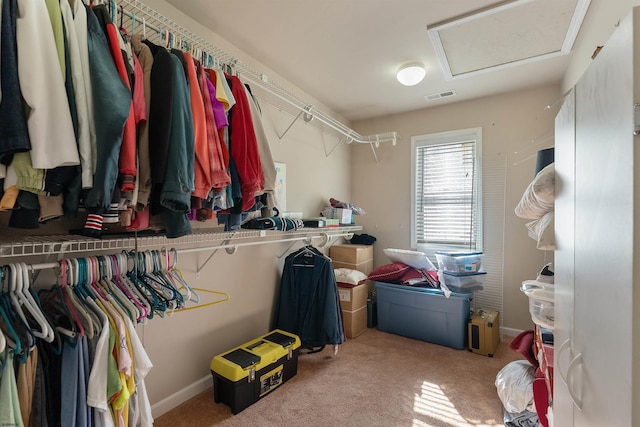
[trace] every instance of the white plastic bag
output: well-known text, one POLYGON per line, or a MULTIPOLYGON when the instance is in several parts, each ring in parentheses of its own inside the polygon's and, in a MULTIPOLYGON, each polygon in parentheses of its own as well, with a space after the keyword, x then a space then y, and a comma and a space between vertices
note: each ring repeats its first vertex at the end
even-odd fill
POLYGON ((527 360, 518 360, 509 363, 498 372, 495 383, 497 389, 497 393, 505 408, 508 412, 517 413, 527 410, 535 412, 533 400, 533 391, 532 384, 535 378, 535 369, 527 360))

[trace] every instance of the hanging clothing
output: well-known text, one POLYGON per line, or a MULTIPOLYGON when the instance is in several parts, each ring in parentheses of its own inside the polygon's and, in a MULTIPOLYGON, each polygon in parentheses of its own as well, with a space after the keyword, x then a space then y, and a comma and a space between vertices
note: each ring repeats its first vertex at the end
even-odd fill
POLYGON ((182 54, 186 63, 187 77, 190 95, 190 99, 194 131, 194 152, 195 156, 194 171, 194 187, 193 196, 202 199, 206 199, 212 187, 211 178, 211 170, 209 150, 209 144, 207 132, 207 125, 205 113, 205 106, 196 73, 196 67, 192 55, 184 51, 182 54))
POLYGON ((6 354, 4 361, 2 373, 0 379, 0 425, 24 427, 23 421, 21 416, 19 400, 17 389, 17 385, 14 367, 14 357, 12 352, 5 350, 6 354))
POLYGON ((107 40, 110 53, 118 73, 128 92, 128 115, 124 125, 122 140, 118 157, 119 185, 122 192, 126 192, 133 191, 136 173, 136 135, 135 116, 133 108, 131 89, 130 73, 126 64, 121 47, 119 32, 109 17, 106 5, 96 5, 93 10, 102 22, 103 28, 107 36, 107 40))
POLYGON ((143 83, 144 91, 144 98, 146 106, 146 120, 138 122, 138 163, 139 169, 137 182, 138 186, 137 210, 141 211, 148 205, 151 194, 152 181, 149 148, 149 116, 151 108, 151 73, 153 66, 154 58, 149 47, 142 43, 142 35, 138 34, 134 34, 131 39, 132 48, 137 57, 143 73, 143 80, 136 79, 136 85, 143 83))
MULTIPOLYGON (((204 102, 206 121, 207 142, 210 164, 210 172, 211 186, 216 189, 227 186, 231 181, 231 179, 226 169, 227 169, 222 151, 222 143, 220 140, 218 131, 219 127, 217 123, 216 116, 213 106, 213 101, 216 101, 218 105, 223 106, 215 98, 215 88, 208 78, 204 69, 199 62, 196 62, 196 71, 198 78, 198 82, 204 102)), ((222 115, 224 118, 225 127, 228 123, 223 108, 222 115)))
POLYGON ((61 70, 62 66, 56 53, 56 44, 51 22, 45 3, 25 0, 18 0, 19 13, 17 21, 17 37, 19 80, 24 100, 29 107, 28 126, 31 145, 30 157, 34 169, 52 169, 59 166, 75 165, 79 164, 79 157, 64 85, 64 80, 61 70), (57 136, 53 140, 52 135, 57 136))
POLYGON ((264 175, 261 164, 257 142, 251 116, 250 106, 242 83, 237 76, 227 76, 236 104, 230 112, 230 153, 233 158, 240 180, 242 196, 241 210, 246 211, 253 206, 255 202, 254 195, 264 189, 264 175))
POLYGON ((280 290, 276 308, 275 327, 299 335, 303 347, 319 347, 329 344, 337 345, 343 343, 345 339, 337 286, 331 261, 316 249, 311 246, 306 246, 301 249, 288 255, 285 260, 280 285, 280 290))
POLYGON ((187 89, 187 80, 183 64, 178 55, 172 53, 171 58, 173 65, 173 82, 174 90, 172 118, 168 151, 168 156, 172 160, 166 164, 164 183, 161 190, 160 199, 161 205, 166 208, 163 212, 163 221, 165 226, 167 237, 173 238, 183 236, 191 233, 191 226, 186 215, 190 212, 191 194, 194 189, 194 145, 193 118, 190 106, 189 93, 187 89))
POLYGON ((36 373, 38 361, 38 352, 36 346, 31 352, 25 363, 20 363, 18 367, 17 386, 17 390, 19 398, 21 415, 25 426, 30 426, 31 413, 32 413, 33 398, 35 389, 36 373))
POLYGON ((16 40, 17 0, 3 0, 1 12, 0 35, 0 55, 2 59, 0 63, 0 89, 1 93, 0 106, 0 163, 7 166, 11 161, 13 153, 29 151, 31 147, 28 131, 27 121, 21 88, 19 83, 18 68, 18 53, 16 40))
POLYGON ((125 84, 119 76, 110 54, 107 39, 92 9, 86 7, 87 17, 89 58, 95 117, 100 117, 96 122, 96 164, 93 187, 86 198, 84 206, 103 212, 108 209, 113 191, 118 177, 118 161, 124 126, 129 114, 131 99, 130 93, 125 84))
POLYGON ((82 188, 91 188, 93 184, 94 153, 92 149, 89 112, 93 110, 89 105, 90 100, 87 94, 87 88, 91 85, 84 80, 92 78, 84 68, 84 60, 88 61, 88 52, 86 28, 86 12, 84 7, 76 7, 78 23, 77 28, 73 12, 68 0, 60 0, 60 7, 68 42, 68 55, 71 68, 71 74, 73 85, 75 108, 77 115, 77 142, 81 168, 82 188), (78 34, 78 30, 84 31, 84 34, 78 34))
POLYGON ((259 154, 261 164, 264 178, 264 182, 262 194, 266 194, 265 201, 265 209, 268 217, 274 214, 276 178, 277 173, 271 151, 269 146, 269 142, 262 122, 262 114, 256 99, 251 92, 249 87, 245 84, 245 90, 250 108, 253 128, 254 127, 259 154))

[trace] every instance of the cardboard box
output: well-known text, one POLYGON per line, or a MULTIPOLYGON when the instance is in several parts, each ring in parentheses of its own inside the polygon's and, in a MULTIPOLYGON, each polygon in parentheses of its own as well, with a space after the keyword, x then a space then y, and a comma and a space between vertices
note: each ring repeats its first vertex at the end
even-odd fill
POLYGON ((468 330, 469 342, 468 347, 469 351, 490 357, 493 357, 498 345, 500 338, 499 330, 500 326, 499 321, 499 312, 495 311, 476 310, 471 316, 468 325, 468 330))
POLYGON ((354 311, 342 310, 344 330, 346 338, 354 338, 358 336, 364 332, 367 328, 367 309, 366 305, 354 311))
POLYGON ((373 259, 373 245, 343 244, 331 246, 329 256, 334 261, 353 264, 359 264, 373 259))
POLYGON ((368 288, 366 284, 362 284, 350 288, 344 287, 339 287, 338 290, 341 308, 343 310, 354 311, 366 306, 367 302, 368 294, 368 288))

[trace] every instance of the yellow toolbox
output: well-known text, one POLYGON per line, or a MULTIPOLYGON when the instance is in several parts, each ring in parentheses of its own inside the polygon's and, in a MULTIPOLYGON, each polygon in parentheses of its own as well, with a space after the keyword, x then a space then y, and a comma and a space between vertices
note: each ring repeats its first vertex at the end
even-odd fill
POLYGON ((471 316, 468 325, 468 338, 469 342, 468 347, 469 351, 490 357, 494 355, 500 340, 499 327, 500 329, 499 316, 499 312, 479 309, 474 311, 471 316))
POLYGON ((299 337, 286 331, 276 329, 271 332, 246 343, 238 347, 215 356, 211 362, 210 367, 213 378, 214 398, 216 403, 222 402, 230 407, 233 414, 237 414, 297 374, 297 360, 301 343, 299 337))

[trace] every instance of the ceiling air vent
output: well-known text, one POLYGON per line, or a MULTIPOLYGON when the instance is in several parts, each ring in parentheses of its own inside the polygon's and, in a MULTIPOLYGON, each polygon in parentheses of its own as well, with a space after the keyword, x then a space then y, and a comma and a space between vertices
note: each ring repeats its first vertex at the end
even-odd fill
POLYGON ((455 90, 449 90, 438 93, 430 94, 425 96, 426 101, 433 101, 439 99, 456 95, 456 94, 455 90))

